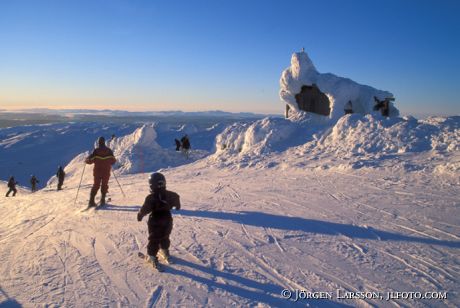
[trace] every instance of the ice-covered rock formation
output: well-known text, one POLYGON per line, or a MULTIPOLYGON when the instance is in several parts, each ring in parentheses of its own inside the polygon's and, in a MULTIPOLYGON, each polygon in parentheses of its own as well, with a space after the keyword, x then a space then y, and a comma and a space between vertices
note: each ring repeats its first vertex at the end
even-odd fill
MULTIPOLYGON (((345 114, 344 108, 350 101, 354 113, 366 114, 379 112, 374 110, 375 102, 374 97, 380 100, 388 98, 393 98, 393 94, 389 92, 376 89, 366 85, 359 84, 347 78, 342 78, 330 73, 319 73, 311 60, 306 53, 303 51, 292 55, 291 62, 291 66, 283 71, 280 81, 280 97, 290 108, 292 114, 301 110, 310 109, 317 109, 317 113, 322 115, 335 122, 345 114), (299 106, 299 100, 303 100, 307 108, 303 106, 299 106)), ((390 101, 389 104, 389 116, 397 116, 399 112, 390 101)))

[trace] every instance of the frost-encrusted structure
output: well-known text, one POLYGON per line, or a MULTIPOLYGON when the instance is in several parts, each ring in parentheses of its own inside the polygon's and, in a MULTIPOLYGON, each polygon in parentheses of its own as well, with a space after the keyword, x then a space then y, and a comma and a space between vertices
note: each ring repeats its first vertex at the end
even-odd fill
MULTIPOLYGON (((307 53, 303 52, 304 51, 292 54, 291 62, 291 66, 283 71, 280 81, 280 98, 289 106, 292 111, 297 112, 301 109, 297 102, 296 97, 302 90, 303 86, 310 86, 316 87, 329 98, 330 115, 327 117, 334 122, 344 115, 344 106, 351 100, 353 107, 353 112, 362 114, 377 113, 373 108, 375 104, 374 96, 381 100, 393 97, 393 94, 387 91, 382 91, 366 85, 359 84, 347 78, 343 78, 330 73, 319 73, 307 53)), ((389 116, 395 116, 399 115, 398 109, 390 102, 389 111, 389 116)))

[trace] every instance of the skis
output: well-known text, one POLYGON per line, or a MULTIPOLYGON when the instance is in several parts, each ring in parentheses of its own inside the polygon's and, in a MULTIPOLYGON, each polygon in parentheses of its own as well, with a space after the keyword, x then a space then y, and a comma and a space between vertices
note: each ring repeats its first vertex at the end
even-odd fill
POLYGON ((106 202, 102 204, 102 203, 99 202, 99 203, 94 206, 88 206, 85 208, 80 211, 82 212, 86 212, 92 209, 96 210, 108 205, 109 205, 108 202, 111 202, 111 198, 107 198, 106 202))
POLYGON ((160 264, 158 261, 155 263, 151 261, 150 260, 148 256, 147 256, 143 253, 142 252, 138 252, 138 257, 142 259, 150 265, 151 265, 153 269, 159 272, 163 272, 164 270, 164 265, 160 264))

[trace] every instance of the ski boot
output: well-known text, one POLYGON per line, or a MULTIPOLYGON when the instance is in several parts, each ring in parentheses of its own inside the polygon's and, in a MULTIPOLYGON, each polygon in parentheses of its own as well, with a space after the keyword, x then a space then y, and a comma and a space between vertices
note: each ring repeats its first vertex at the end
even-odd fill
POLYGON ((106 199, 105 201, 106 194, 101 194, 100 206, 102 206, 106 204, 106 199))
POLYGON ((167 249, 160 249, 159 254, 162 259, 163 259, 166 264, 171 264, 171 260, 169 250, 167 249))
POLYGON ((92 207, 96 207, 95 198, 96 193, 95 195, 95 193, 91 192, 89 202, 88 204, 88 208, 92 207))
POLYGON ((161 271, 161 268, 157 257, 155 256, 146 255, 146 261, 151 264, 153 268, 158 270, 161 271))

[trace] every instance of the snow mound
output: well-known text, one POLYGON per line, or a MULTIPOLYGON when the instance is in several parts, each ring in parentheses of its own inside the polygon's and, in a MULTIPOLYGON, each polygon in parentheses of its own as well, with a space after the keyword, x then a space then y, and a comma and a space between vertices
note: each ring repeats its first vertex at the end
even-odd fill
MULTIPOLYGON (((344 106, 350 101, 353 103, 353 112, 362 114, 377 113, 373 109, 375 103, 374 96, 381 100, 388 98, 393 97, 393 94, 387 91, 382 91, 366 85, 362 85, 347 78, 342 78, 330 73, 319 73, 306 52, 293 53, 291 60, 291 66, 283 71, 280 81, 280 98, 293 110, 299 112, 299 107, 295 98, 295 95, 300 93, 303 85, 311 86, 315 85, 329 98, 331 111, 328 118, 334 122, 344 115, 344 106)), ((390 102, 390 116, 397 116, 400 112, 390 102)))
POLYGON ((251 166, 260 161, 266 156, 273 153, 279 153, 286 150, 291 147, 303 144, 317 135, 311 133, 319 131, 325 126, 315 120, 312 115, 302 114, 297 120, 272 117, 268 117, 251 123, 235 123, 227 128, 220 134, 216 138, 216 152, 210 159, 214 162, 225 163, 225 165, 237 164, 239 166, 251 166), (314 127, 312 123, 318 124, 314 127))
POLYGON ((395 118, 386 120, 370 115, 363 116, 357 115, 348 115, 341 118, 321 145, 324 148, 332 149, 341 155, 354 155, 363 153, 374 154, 387 154, 430 151, 445 152, 459 151, 459 143, 460 129, 459 131, 460 117, 453 119, 437 120, 431 119, 419 121, 413 117, 395 118))
MULTIPOLYGON (((89 183, 92 179, 93 176, 92 171, 88 171, 89 169, 85 163, 85 159, 90 155, 90 150, 79 154, 70 161, 64 168, 64 172, 66 173, 64 183, 64 188, 69 187, 77 187, 81 179, 83 183, 89 183)), ((56 176, 52 176, 47 182, 47 187, 57 188, 58 180, 56 176)))
POLYGON ((321 123, 315 115, 300 113, 298 119, 266 118, 250 123, 234 123, 216 137, 216 153, 209 158, 209 163, 222 167, 236 168, 247 167, 268 168, 281 165, 286 165, 327 169, 332 168, 347 169, 388 167, 414 171, 424 170, 441 174, 454 174, 459 172, 460 146, 460 117, 417 119, 410 117, 385 118, 379 115, 367 115, 353 114, 344 116, 332 127, 327 123, 321 123))
POLYGON ((321 137, 306 143, 286 153, 285 160, 289 160, 291 164, 301 166, 312 165, 321 168, 355 169, 364 167, 377 168, 403 169, 407 171, 424 171, 446 174, 455 174, 459 172, 460 146, 460 117, 436 118, 430 118, 423 120, 418 120, 412 117, 384 119, 380 116, 354 114, 345 116, 338 121, 335 126, 325 132, 321 137))
POLYGON ((114 152, 114 154, 117 159, 117 163, 115 167, 119 173, 125 174, 156 171, 161 168, 173 167, 185 164, 204 157, 209 153, 202 150, 195 150, 190 153, 189 159, 183 153, 170 149, 162 148, 156 141, 157 135, 154 124, 146 124, 136 130, 133 134, 112 140, 108 145, 114 152))

